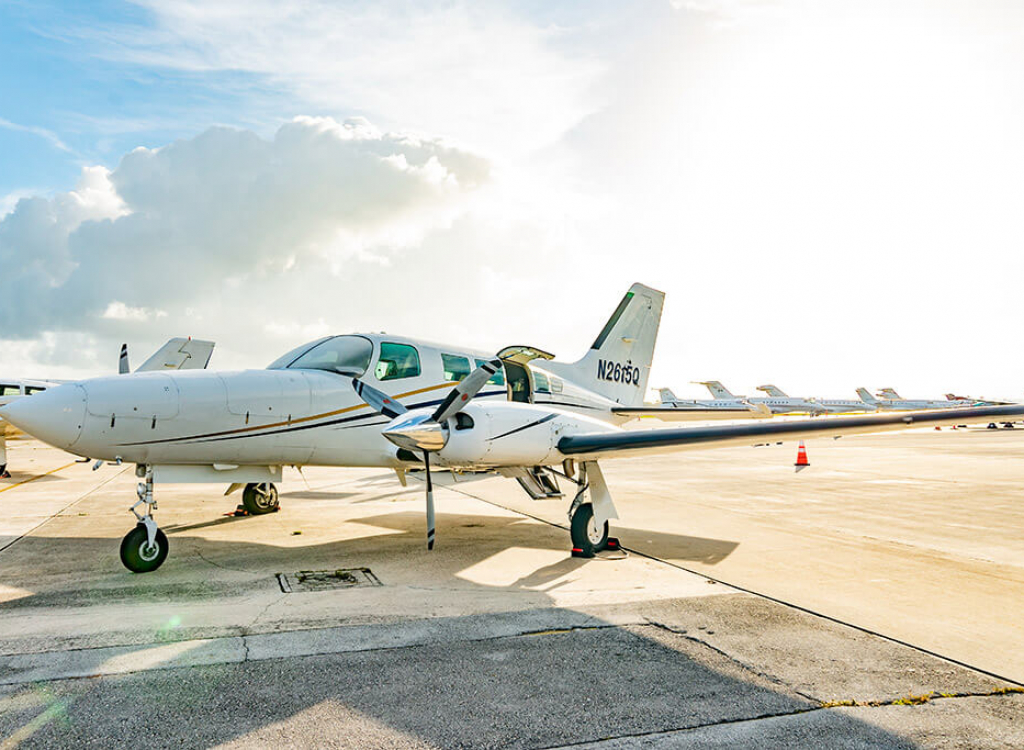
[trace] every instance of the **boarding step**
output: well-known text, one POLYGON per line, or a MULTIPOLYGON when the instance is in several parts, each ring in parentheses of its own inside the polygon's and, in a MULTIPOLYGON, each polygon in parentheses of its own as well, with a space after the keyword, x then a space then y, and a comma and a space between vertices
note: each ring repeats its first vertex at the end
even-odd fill
POLYGON ((517 474, 516 478, 520 485, 534 500, 563 497, 563 493, 560 491, 556 476, 544 467, 536 466, 534 467, 523 467, 521 473, 517 474))

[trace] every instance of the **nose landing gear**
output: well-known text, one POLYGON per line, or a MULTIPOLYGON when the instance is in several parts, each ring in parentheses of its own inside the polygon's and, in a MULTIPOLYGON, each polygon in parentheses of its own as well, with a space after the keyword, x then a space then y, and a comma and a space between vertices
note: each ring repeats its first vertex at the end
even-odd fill
POLYGON ((125 567, 132 572, 141 573, 150 572, 159 568, 166 558, 169 550, 169 545, 165 534, 158 527, 152 515, 152 511, 158 509, 153 494, 153 474, 152 467, 140 464, 136 469, 136 475, 145 480, 137 485, 137 491, 139 499, 130 509, 139 522, 123 539, 120 548, 120 558, 125 567), (145 506, 142 515, 136 509, 141 505, 145 506))

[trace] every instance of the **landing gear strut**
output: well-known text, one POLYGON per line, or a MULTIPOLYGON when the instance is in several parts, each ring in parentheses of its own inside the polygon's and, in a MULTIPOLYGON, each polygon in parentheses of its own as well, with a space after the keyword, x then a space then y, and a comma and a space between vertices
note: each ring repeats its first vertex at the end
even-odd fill
POLYGON ((618 517, 597 462, 585 462, 579 466, 579 478, 571 480, 576 482, 579 488, 569 510, 570 529, 573 556, 589 558, 606 549, 619 549, 618 540, 609 536, 609 519, 618 517), (593 478, 588 482, 588 468, 593 478), (586 501, 586 494, 590 492, 590 501, 586 501))
POLYGON ((279 502, 278 491, 273 483, 251 483, 246 485, 243 491, 242 503, 245 510, 251 515, 260 515, 274 512, 279 509, 279 502))
POLYGON ((151 513, 158 507, 153 495, 153 467, 141 464, 136 466, 136 475, 145 480, 137 485, 137 492, 139 499, 130 509, 139 522, 123 539, 120 548, 120 558, 125 567, 135 573, 150 572, 159 568, 166 558, 169 550, 169 545, 166 536, 158 527, 151 513), (140 505, 144 506, 142 515, 136 510, 140 505))

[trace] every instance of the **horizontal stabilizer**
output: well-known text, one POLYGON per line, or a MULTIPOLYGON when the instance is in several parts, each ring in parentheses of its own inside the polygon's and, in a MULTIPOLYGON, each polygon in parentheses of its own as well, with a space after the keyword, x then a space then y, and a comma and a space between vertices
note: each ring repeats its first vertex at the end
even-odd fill
POLYGON ((210 360, 216 342, 202 340, 182 338, 171 339, 139 367, 136 372, 176 370, 197 370, 206 368, 210 360))

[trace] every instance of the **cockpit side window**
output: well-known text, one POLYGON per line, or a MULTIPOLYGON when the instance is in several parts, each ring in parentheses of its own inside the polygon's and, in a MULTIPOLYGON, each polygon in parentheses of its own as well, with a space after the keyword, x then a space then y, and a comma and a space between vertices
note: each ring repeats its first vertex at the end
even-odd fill
POLYGON ((18 385, 6 384, 0 384, 0 397, 7 396, 15 396, 20 395, 20 389, 18 385))
POLYGON ((354 377, 361 377, 368 369, 373 351, 372 342, 361 336, 334 336, 312 347, 289 364, 274 369, 309 369, 326 371, 354 377))
POLYGON ((441 355, 445 380, 454 382, 463 380, 469 375, 471 370, 469 358, 465 357, 442 353, 441 355))
POLYGON ((27 386, 25 390, 25 395, 32 395, 39 392, 45 391, 47 389, 44 387, 37 387, 27 386))
POLYGON ((382 342, 380 346, 380 354, 375 372, 377 378, 382 381, 414 377, 419 376, 421 372, 420 361, 418 351, 412 346, 404 344, 382 342))

